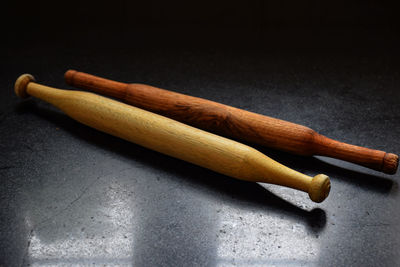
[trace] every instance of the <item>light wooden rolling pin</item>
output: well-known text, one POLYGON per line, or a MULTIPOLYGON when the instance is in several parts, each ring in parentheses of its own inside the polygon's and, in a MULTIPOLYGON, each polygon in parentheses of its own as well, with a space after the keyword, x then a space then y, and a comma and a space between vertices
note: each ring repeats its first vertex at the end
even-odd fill
POLYGON ((248 146, 204 131, 156 114, 88 92, 62 90, 53 88, 35 83, 32 75, 24 74, 19 77, 15 84, 15 91, 18 96, 23 98, 30 95, 41 99, 54 105, 76 120, 96 129, 173 157, 187 161, 192 163, 235 178, 248 181, 271 183, 294 188, 308 193, 310 198, 315 202, 321 202, 328 196, 330 189, 330 180, 326 175, 320 174, 313 178, 293 170, 271 159, 260 152, 248 146))
POLYGON ((334 140, 322 135, 307 127, 225 105, 211 101, 141 84, 127 84, 106 79, 69 69, 65 74, 65 79, 67 83, 78 88, 84 88, 102 94, 114 97, 133 105, 214 133, 225 136, 305 156, 318 155, 336 158, 354 163, 389 174, 394 174, 398 166, 398 156, 394 154, 348 144, 334 140))

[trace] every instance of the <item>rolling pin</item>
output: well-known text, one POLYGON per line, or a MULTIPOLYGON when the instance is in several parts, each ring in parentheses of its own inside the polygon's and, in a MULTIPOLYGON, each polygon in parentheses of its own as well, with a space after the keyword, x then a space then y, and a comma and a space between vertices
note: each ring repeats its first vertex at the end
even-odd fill
POLYGON ((300 155, 307 156, 317 155, 335 158, 347 161, 389 174, 395 174, 398 166, 398 156, 394 154, 353 145, 331 139, 307 127, 297 124, 258 114, 196 97, 186 95, 142 84, 127 84, 106 79, 69 69, 65 74, 65 79, 68 84, 73 86, 116 98, 135 106, 188 124, 220 135, 300 155))
POLYGON ((104 132, 156 151, 203 167, 228 176, 246 181, 272 183, 300 190, 308 193, 311 200, 315 202, 321 202, 328 196, 330 189, 330 181, 327 175, 320 174, 313 177, 302 174, 275 161, 256 150, 248 146, 214 134, 195 128, 179 122, 111 99, 87 92, 56 89, 35 83, 32 75, 24 74, 17 79, 14 89, 16 94, 21 98, 33 96, 50 103, 60 109, 72 118, 84 124, 104 132))

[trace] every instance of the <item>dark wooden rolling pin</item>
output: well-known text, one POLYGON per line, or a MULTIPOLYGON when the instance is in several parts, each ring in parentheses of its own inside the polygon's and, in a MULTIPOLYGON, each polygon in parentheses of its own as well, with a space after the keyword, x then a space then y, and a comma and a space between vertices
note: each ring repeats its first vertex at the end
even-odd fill
POLYGON ((225 105, 219 103, 166 90, 143 84, 127 84, 106 79, 69 69, 65 74, 65 80, 70 85, 88 90, 119 99, 127 103, 174 119, 205 130, 236 139, 250 142, 304 156, 320 155, 340 159, 354 163, 389 174, 394 174, 398 166, 398 156, 391 153, 348 144, 334 140, 322 135, 307 127, 297 124, 262 115, 225 105))

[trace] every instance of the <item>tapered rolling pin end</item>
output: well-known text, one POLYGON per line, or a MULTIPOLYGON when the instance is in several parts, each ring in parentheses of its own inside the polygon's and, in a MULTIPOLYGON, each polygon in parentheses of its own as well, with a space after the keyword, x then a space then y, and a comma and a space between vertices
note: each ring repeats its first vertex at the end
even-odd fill
POLYGON ((319 203, 326 199, 328 197, 330 190, 331 186, 329 177, 323 174, 320 174, 315 176, 311 182, 309 190, 309 196, 312 201, 319 203))
POLYGON ((386 173, 387 174, 395 174, 397 170, 399 161, 398 157, 399 156, 391 153, 386 153, 383 160, 382 168, 382 172, 386 173))
POLYGON ((73 81, 74 75, 78 72, 75 70, 67 70, 69 71, 65 72, 64 77, 65 80, 68 85, 73 85, 73 81))
POLYGON ((35 79, 32 75, 28 74, 24 74, 20 76, 18 76, 20 77, 16 80, 14 88, 16 95, 21 98, 25 98, 29 97, 29 94, 27 92, 27 86, 30 82, 34 82, 35 80, 35 79))

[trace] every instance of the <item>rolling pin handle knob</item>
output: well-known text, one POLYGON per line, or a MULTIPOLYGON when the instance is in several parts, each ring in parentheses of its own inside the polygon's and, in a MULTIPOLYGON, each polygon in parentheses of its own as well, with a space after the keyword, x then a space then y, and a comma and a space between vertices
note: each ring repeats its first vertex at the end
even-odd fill
POLYGON ((68 85, 73 85, 73 83, 74 75, 78 72, 74 70, 67 70, 69 71, 65 72, 64 77, 65 80, 68 85))
POLYGON ((23 74, 16 80, 15 84, 14 89, 17 96, 21 98, 25 98, 29 97, 29 94, 27 92, 27 85, 31 82, 35 82, 35 78, 30 74, 23 74))
POLYGON ((308 193, 311 200, 318 203, 322 202, 329 194, 331 186, 329 177, 323 174, 317 174, 312 180, 309 189, 308 193))
POLYGON ((386 153, 383 159, 382 170, 384 173, 391 174, 395 174, 398 167, 399 161, 399 159, 397 155, 390 153, 386 153))

